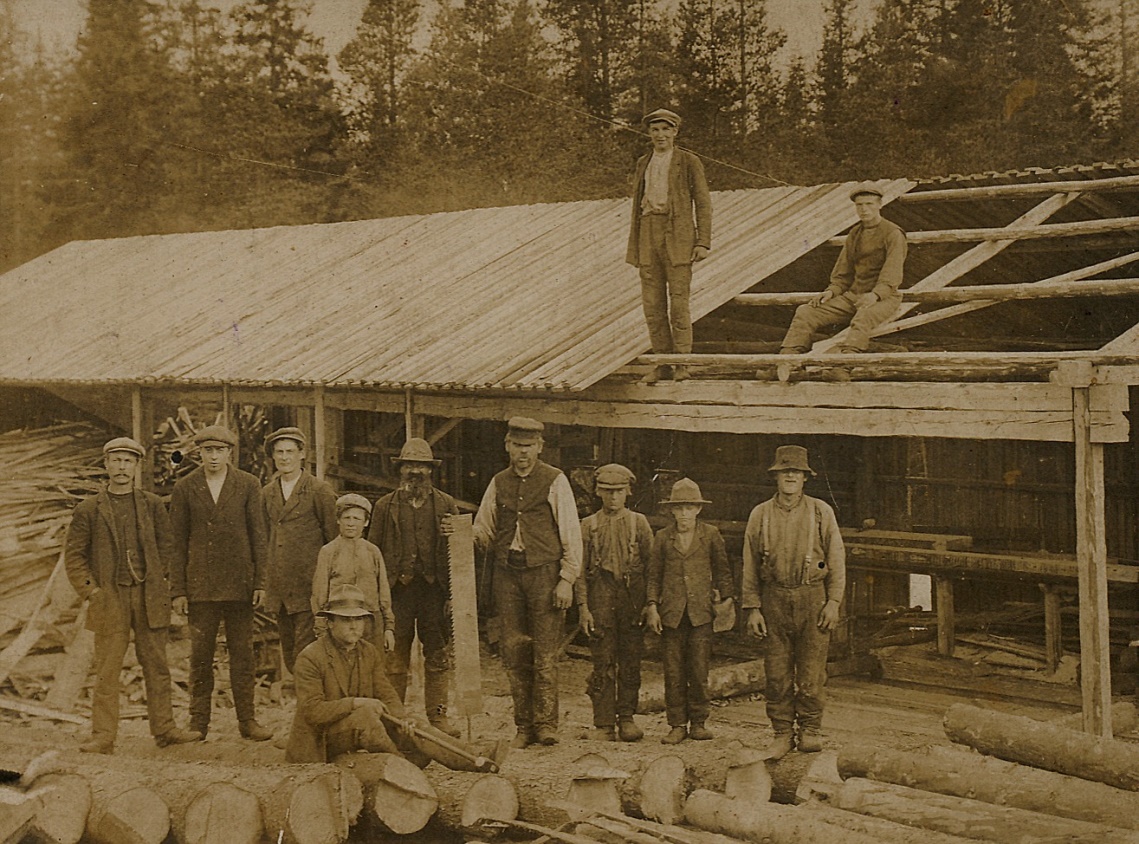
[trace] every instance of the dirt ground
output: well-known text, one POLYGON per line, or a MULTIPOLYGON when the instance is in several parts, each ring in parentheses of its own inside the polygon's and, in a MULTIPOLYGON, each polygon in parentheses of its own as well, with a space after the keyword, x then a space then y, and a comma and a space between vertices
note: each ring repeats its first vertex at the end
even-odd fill
MULTIPOLYGON (((884 678, 834 677, 830 679, 823 737, 830 748, 857 741, 910 750, 926 746, 949 744, 941 728, 942 717, 950 705, 965 701, 1044 720, 1079 711, 1079 691, 1069 664, 1050 677, 1041 671, 987 662, 988 654, 963 648, 953 659, 938 656, 931 645, 915 645, 881 652, 884 678)), ((218 695, 209 736, 203 743, 159 750, 150 738, 144 711, 137 703, 123 707, 132 717, 124 719, 115 753, 150 758, 239 760, 243 764, 270 764, 283 760, 283 748, 296 703, 287 688, 274 700, 278 690, 262 684, 258 690, 258 719, 276 733, 275 741, 255 744, 240 739, 232 709, 227 709, 225 694, 218 695)), ((737 741, 762 747, 771 736, 761 694, 754 694, 716 702, 708 724, 717 738, 706 746, 708 754, 729 754, 737 741)), ((605 752, 605 744, 586 738, 592 725, 590 704, 584 692, 591 665, 578 648, 561 663, 562 742, 580 745, 582 752, 605 752)), ((476 739, 510 737, 514 733, 507 681, 500 660, 488 655, 482 662, 485 712, 470 719, 469 726, 476 739)), ((0 724, 13 731, 11 737, 72 748, 86 737, 85 725, 60 724, 6 712, 0 715, 0 724)), ((662 712, 637 717, 647 733, 640 746, 647 756, 664 752, 659 740, 669 730, 662 712)), ((412 841, 421 844, 449 844, 463 839, 431 831, 397 839, 361 832, 353 837, 354 842, 412 841)), ((660 662, 645 660, 643 667, 644 683, 660 682, 660 662)), ((180 725, 186 722, 186 693, 177 688, 175 717, 180 725)), ((530 748, 520 753, 541 755, 543 748, 530 748)), ((422 706, 412 691, 409 707, 422 706)), ((458 719, 466 733, 467 718, 458 719)), ((739 646, 730 649, 741 659, 739 646)))

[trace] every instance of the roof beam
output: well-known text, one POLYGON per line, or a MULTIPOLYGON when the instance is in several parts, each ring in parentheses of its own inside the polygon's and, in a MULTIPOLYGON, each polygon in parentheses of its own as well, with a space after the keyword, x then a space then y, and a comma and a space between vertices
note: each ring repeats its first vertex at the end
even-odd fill
MULTIPOLYGON (((915 316, 891 321, 880 326, 871 333, 875 337, 895 333, 986 308, 998 303, 995 299, 965 302, 915 316)), ((1134 262, 1139 261, 1139 250, 1122 256, 1104 261, 1031 284, 1040 285, 1063 284, 1078 281, 1134 262)), ((1123 352, 1126 348, 1112 349, 1105 347, 1102 351, 1123 352)))
POLYGON ((1139 189, 1139 175, 1089 180, 1078 180, 1044 183, 981 186, 941 190, 937 189, 911 192, 898 197, 893 201, 904 204, 982 199, 1032 197, 1059 192, 1084 192, 1139 189))
MULTIPOLYGON (((941 289, 946 287, 1001 252, 1014 242, 1017 236, 1038 229, 1043 221, 1079 197, 1079 194, 1070 192, 1052 195, 998 231, 1004 232, 1009 237, 988 240, 966 251, 923 279, 908 288, 912 293, 941 289)), ((914 309, 916 304, 901 304, 893 317, 878 327, 873 336, 889 333, 890 327, 899 319, 914 309)), ((845 328, 832 337, 815 344, 814 351, 825 351, 844 342, 850 331, 845 328)), ((907 241, 914 235, 907 233, 907 241)))
MULTIPOLYGON (((904 302, 941 304, 958 302, 1023 300, 1028 299, 1067 298, 1094 296, 1118 296, 1139 294, 1139 278, 1099 279, 1082 282, 1041 282, 983 285, 925 291, 901 290, 904 302)), ((800 292, 745 294, 735 297, 732 303, 740 305, 794 305, 806 303, 817 297, 818 293, 800 292)))

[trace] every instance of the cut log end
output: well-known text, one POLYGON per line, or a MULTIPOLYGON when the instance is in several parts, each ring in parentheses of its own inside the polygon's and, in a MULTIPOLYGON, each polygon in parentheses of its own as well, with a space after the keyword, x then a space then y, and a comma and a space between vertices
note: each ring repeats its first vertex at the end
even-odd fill
POLYGON ((256 844, 262 840, 263 832, 262 815, 258 798, 250 792, 229 783, 218 782, 208 786, 189 803, 184 816, 179 844, 256 844))
POLYGON ((487 774, 475 782, 463 800, 461 815, 461 823, 464 829, 473 829, 481 819, 505 822, 516 820, 519 812, 519 800, 514 786, 507 780, 497 775, 487 774))
POLYGON ((165 840, 170 831, 170 816, 168 807, 159 794, 149 787, 140 786, 127 789, 101 800, 96 793, 93 809, 89 816, 86 832, 89 838, 98 844, 158 844, 165 840))
POLYGON ((642 774, 638 788, 637 810, 643 817, 667 824, 674 824, 683 818, 685 802, 691 786, 689 773, 684 761, 678 756, 666 755, 656 759, 647 766, 642 774))

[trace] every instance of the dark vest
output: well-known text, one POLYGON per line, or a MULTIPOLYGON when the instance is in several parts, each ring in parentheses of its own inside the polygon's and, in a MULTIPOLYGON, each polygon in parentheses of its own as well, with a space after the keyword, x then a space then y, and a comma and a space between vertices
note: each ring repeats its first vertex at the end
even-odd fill
POLYGON ((563 552, 557 523, 548 499, 552 485, 561 471, 540 461, 526 478, 521 478, 510 467, 495 475, 496 501, 496 534, 493 546, 496 560, 502 562, 506 560, 518 524, 525 549, 527 566, 543 565, 558 561, 562 558, 563 552))

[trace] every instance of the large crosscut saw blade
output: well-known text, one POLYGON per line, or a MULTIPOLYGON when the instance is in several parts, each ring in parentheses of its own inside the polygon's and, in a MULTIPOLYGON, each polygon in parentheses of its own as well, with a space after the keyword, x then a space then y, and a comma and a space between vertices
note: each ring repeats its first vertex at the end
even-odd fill
POLYGON ((467 514, 451 517, 453 530, 448 539, 451 593, 451 616, 454 665, 455 700, 459 713, 469 717, 483 712, 481 680, 474 543, 472 516, 467 514))

